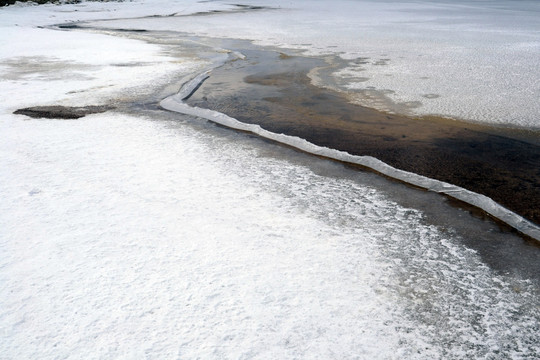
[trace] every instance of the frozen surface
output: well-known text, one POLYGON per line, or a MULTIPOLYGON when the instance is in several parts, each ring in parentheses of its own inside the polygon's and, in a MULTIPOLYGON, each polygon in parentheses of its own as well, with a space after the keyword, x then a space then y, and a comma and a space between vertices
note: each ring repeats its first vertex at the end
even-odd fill
POLYGON ((154 95, 169 82, 198 72, 209 64, 179 55, 172 57, 166 48, 126 39, 90 33, 55 31, 33 27, 57 21, 153 14, 165 2, 85 3, 79 6, 19 6, 0 9, 0 90, 7 95, 0 104, 0 315, 0 357, 10 359, 39 358, 339 358, 538 358, 539 299, 537 282, 489 268, 478 253, 465 246, 463 239, 452 227, 430 223, 422 211, 399 204, 377 188, 355 180, 359 174, 342 177, 315 171, 310 164, 334 169, 338 165, 301 155, 247 136, 218 129, 186 115, 171 116, 159 110, 135 115, 128 105, 154 95), (119 109, 74 121, 28 119, 11 113, 23 106, 98 104, 113 102, 119 109))
POLYGON ((132 0, 119 2, 113 1, 108 2, 90 1, 83 1, 78 4, 66 4, 59 6, 54 4, 36 5, 32 3, 18 3, 14 5, 0 8, 1 17, 0 26, 42 26, 75 21, 84 21, 102 19, 132 18, 146 16, 162 16, 192 14, 199 12, 205 12, 213 10, 225 10, 233 8, 232 5, 220 2, 191 0, 154 0, 150 1, 140 0, 132 0))
POLYGON ((451 233, 424 222, 422 212, 398 205, 372 188, 350 181, 318 175, 306 167, 264 155, 251 142, 237 144, 180 126, 112 113, 89 116, 79 121, 31 120, 25 122, 14 116, 3 116, 0 177, 2 202, 0 206, 1 271, 0 321, 3 355, 8 358, 86 357, 90 352, 97 357, 262 358, 324 357, 349 358, 428 358, 509 354, 528 357, 537 354, 538 297, 533 284, 498 276, 451 233))
POLYGON ((360 103, 387 111, 423 114, 437 114, 457 118, 500 125, 539 129, 540 106, 540 1, 416 1, 364 1, 248 1, 243 3, 273 6, 273 10, 194 17, 149 18, 137 20, 107 22, 94 25, 103 26, 182 31, 202 35, 249 39, 263 44, 304 50, 312 54, 338 54, 344 59, 350 61, 347 67, 334 73, 340 88, 358 92, 354 99, 360 103))

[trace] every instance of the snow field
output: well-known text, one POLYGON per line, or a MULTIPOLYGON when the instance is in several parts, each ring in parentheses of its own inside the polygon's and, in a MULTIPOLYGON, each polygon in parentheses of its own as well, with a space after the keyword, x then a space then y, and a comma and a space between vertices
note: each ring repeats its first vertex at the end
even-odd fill
MULTIPOLYGON (((343 235, 309 216, 298 212, 285 201, 246 184, 241 178, 228 172, 220 161, 201 150, 197 142, 146 120, 117 116, 94 116, 79 122, 42 121, 22 122, 12 118, 5 134, 18 145, 18 156, 3 156, 2 168, 11 170, 9 174, 2 172, 3 196, 2 215, 3 282, 2 326, 8 342, 3 344, 6 354, 25 357, 85 357, 90 349, 97 356, 145 356, 145 350, 158 357, 235 357, 248 354, 295 356, 356 348, 355 352, 381 354, 379 347, 344 334, 358 323, 358 318, 370 323, 361 332, 388 338, 386 349, 396 348, 398 334, 380 323, 392 313, 379 298, 374 303, 370 288, 356 287, 366 281, 361 269, 344 267, 343 235), (319 347, 312 343, 319 337, 326 339, 319 347), (370 316, 362 313, 365 304, 370 316)), ((4 154, 11 145, 4 143, 4 154)), ((353 263, 361 261, 357 253, 353 263)))
POLYGON ((115 357, 246 358, 257 357, 422 358, 461 354, 494 354, 501 346, 507 353, 534 354, 534 309, 525 305, 535 297, 525 282, 518 294, 513 294, 510 285, 490 272, 471 252, 423 221, 421 212, 398 206, 371 188, 314 174, 310 169, 259 154, 250 141, 236 145, 186 127, 116 114, 101 114, 74 121, 4 119, 2 131, 8 140, 2 143, 2 192, 2 300, 1 327, 5 335, 2 347, 8 357, 115 357), (514 321, 519 322, 522 345, 515 343, 514 321))
POLYGON ((92 115, 76 121, 32 119, 10 114, 16 108, 33 105, 93 105, 115 99, 121 104, 150 96, 170 81, 200 70, 206 63, 166 56, 166 49, 136 41, 93 34, 34 29, 30 25, 55 19, 70 20, 152 14, 162 2, 85 3, 80 6, 23 6, 1 9, 2 38, 0 91, 11 94, 0 105, 0 348, 4 358, 342 358, 416 358, 488 357, 538 358, 538 290, 534 284, 494 272, 450 230, 428 223, 421 211, 399 205, 377 188, 347 178, 314 172, 312 163, 328 164, 321 160, 295 161, 300 155, 247 136, 216 128, 199 119, 156 111, 153 116, 118 111, 92 115))

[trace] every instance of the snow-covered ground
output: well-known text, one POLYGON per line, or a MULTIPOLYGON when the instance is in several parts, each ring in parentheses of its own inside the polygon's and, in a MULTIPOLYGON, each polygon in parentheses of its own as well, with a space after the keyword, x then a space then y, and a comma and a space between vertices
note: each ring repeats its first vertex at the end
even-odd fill
MULTIPOLYGON (((207 60, 177 51, 139 41, 79 31, 60 31, 35 27, 67 21, 230 9, 231 5, 215 2, 138 1, 123 3, 85 3, 78 5, 17 6, 0 9, 0 91, 4 94, 0 112, 0 358, 182 358, 323 358, 350 359, 397 358, 538 358, 540 311, 538 282, 509 267, 497 268, 495 260, 465 245, 486 240, 509 245, 512 250, 522 246, 518 237, 498 232, 497 227, 444 204, 442 199, 322 160, 214 126, 199 119, 157 110, 135 112, 127 105, 168 91, 165 86, 208 66, 207 60), (31 119, 11 113, 24 106, 53 105, 114 105, 118 109, 74 121, 31 119), (465 232, 452 225, 459 217, 465 232)), ((188 23, 207 21, 210 17, 198 17, 188 23)))

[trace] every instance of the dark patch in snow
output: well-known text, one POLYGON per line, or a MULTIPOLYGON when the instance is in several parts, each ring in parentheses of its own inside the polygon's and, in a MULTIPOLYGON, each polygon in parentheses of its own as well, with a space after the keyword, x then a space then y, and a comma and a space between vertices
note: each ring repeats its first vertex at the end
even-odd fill
POLYGON ((111 106, 93 106, 77 107, 55 106, 37 106, 27 108, 19 109, 14 112, 14 114, 25 115, 34 118, 63 119, 79 119, 89 114, 100 113, 113 109, 111 106))

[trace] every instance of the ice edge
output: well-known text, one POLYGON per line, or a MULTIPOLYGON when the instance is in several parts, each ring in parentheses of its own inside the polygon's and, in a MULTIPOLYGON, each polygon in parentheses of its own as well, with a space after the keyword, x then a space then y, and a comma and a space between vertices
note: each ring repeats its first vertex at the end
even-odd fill
POLYGON ((358 165, 369 168, 386 176, 424 189, 446 195, 478 208, 484 211, 491 216, 507 224, 523 234, 540 243, 540 227, 502 206, 488 197, 445 182, 433 179, 417 174, 397 169, 376 158, 369 156, 352 155, 344 151, 329 148, 316 145, 302 138, 273 132, 263 129, 259 125, 243 123, 225 114, 212 110, 189 106, 184 102, 210 74, 211 70, 207 70, 195 76, 185 78, 182 86, 178 93, 162 100, 159 105, 167 110, 203 118, 230 128, 255 134, 260 136, 308 153, 338 161, 358 165))

